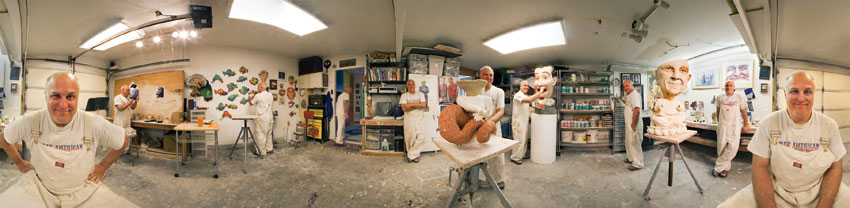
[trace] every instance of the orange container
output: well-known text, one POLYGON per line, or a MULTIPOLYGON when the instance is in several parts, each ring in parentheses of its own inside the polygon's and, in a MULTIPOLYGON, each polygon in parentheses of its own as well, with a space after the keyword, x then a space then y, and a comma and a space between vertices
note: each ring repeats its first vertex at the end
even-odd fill
POLYGON ((198 126, 203 126, 203 124, 204 116, 198 116, 198 126))

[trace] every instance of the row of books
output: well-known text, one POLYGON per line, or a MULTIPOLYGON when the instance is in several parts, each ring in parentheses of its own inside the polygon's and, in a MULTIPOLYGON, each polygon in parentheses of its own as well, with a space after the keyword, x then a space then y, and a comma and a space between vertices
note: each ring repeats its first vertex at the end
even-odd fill
POLYGON ((405 75, 407 73, 407 69, 402 67, 373 67, 369 69, 368 75, 369 75, 368 80, 373 81, 402 81, 406 80, 405 75))

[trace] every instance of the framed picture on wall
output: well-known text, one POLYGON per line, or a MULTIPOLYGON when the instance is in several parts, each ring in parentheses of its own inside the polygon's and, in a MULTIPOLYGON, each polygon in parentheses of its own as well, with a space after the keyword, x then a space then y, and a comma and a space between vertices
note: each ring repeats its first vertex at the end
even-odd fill
POLYGON ((633 73, 632 75, 632 79, 631 79, 634 84, 641 84, 641 75, 638 73, 633 73))
POLYGON ((732 81, 735 83, 736 88, 753 88, 753 72, 754 60, 741 60, 739 61, 734 61, 726 62, 722 63, 721 68, 722 72, 724 76, 723 82, 732 81))
POLYGON ((694 72, 691 81, 691 87, 694 89, 715 89, 719 88, 719 74, 717 70, 705 70, 703 71, 694 72))
POLYGON ((644 108, 644 93, 643 86, 640 84, 634 84, 634 90, 640 94, 641 100, 641 110, 645 109, 644 108))
POLYGON ((269 83, 268 87, 271 89, 269 90, 277 90, 278 88, 278 84, 276 79, 271 79, 270 78, 269 83))

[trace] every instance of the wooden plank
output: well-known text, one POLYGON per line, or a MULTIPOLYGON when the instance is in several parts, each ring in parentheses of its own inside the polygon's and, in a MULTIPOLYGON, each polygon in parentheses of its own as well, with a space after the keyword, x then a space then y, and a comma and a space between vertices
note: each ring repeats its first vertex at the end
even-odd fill
POLYGON ((196 123, 182 123, 173 128, 175 129, 173 130, 184 131, 217 131, 220 129, 218 125, 212 126, 208 125, 202 126, 198 126, 198 124, 196 123))
MULTIPOLYGON (((704 138, 697 136, 693 136, 686 140, 686 141, 706 146, 717 147, 717 143, 715 140, 704 138)), ((739 152, 749 152, 747 148, 748 144, 746 141, 747 145, 746 143, 742 141, 738 149, 739 152)))
MULTIPOLYGON (((695 128, 700 129, 706 130, 717 131, 717 124, 702 123, 688 122, 686 121, 685 123, 687 127, 695 128)), ((754 134, 758 126, 750 126, 747 131, 743 131, 740 133, 745 134, 754 134)))
POLYGON ((559 128, 562 130, 578 131, 589 130, 606 130, 613 129, 613 127, 588 127, 578 128, 564 127, 559 128))
POLYGON ((665 142, 668 142, 678 144, 687 139, 695 135, 696 135, 697 132, 692 130, 688 130, 683 134, 671 136, 663 136, 650 134, 648 133, 644 134, 644 136, 658 140, 665 142))
POLYGON ((451 143, 440 137, 435 137, 431 139, 441 150, 461 168, 466 168, 484 161, 507 151, 517 144, 517 141, 505 139, 499 136, 491 135, 490 140, 485 143, 478 143, 476 139, 472 139, 464 145, 458 145, 451 143))
POLYGON ((379 150, 373 150, 365 149, 361 151, 362 156, 363 155, 370 156, 375 156, 394 157, 403 157, 405 156, 405 152, 387 151, 386 152, 379 150))
POLYGON ((403 120, 387 119, 382 119, 378 120, 372 119, 366 120, 368 119, 361 119, 360 122, 361 125, 380 126, 403 126, 403 120))
POLYGON ((163 123, 147 122, 139 120, 137 120, 131 122, 131 127, 143 128, 147 128, 165 130, 173 130, 177 125, 178 124, 167 123, 163 123))
MULTIPOLYGON (((184 112, 182 107, 184 95, 184 72, 181 70, 176 70, 172 71, 165 71, 139 75, 135 76, 118 79, 115 82, 113 92, 110 99, 114 99, 115 96, 121 93, 120 86, 128 85, 132 82, 136 83, 140 89, 139 102, 134 112, 143 116, 160 116, 163 118, 170 118, 173 112, 184 112), (161 86, 165 88, 164 97, 160 98, 156 98, 156 89, 161 86)), ((110 111, 114 111, 114 107, 110 107, 110 111)))
POLYGON ((239 115, 235 116, 232 116, 231 119, 234 120, 254 120, 258 118, 260 116, 256 115, 239 115))

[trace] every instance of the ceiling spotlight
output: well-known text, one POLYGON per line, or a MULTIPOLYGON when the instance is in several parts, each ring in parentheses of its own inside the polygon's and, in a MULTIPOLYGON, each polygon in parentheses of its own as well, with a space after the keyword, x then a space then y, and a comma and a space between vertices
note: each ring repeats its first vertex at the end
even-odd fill
POLYGON ((138 41, 135 43, 136 47, 141 48, 143 46, 143 42, 142 41, 138 41))
POLYGON ((179 35, 180 34, 176 31, 172 33, 172 37, 175 38, 177 38, 179 35))
POLYGON ((161 37, 159 36, 154 36, 156 37, 152 37, 154 38, 152 39, 154 43, 160 43, 161 41, 161 37))
POLYGON ((181 38, 185 38, 184 39, 188 37, 189 36, 188 32, 184 31, 180 31, 179 33, 179 37, 181 38))
POLYGON ((193 38, 198 36, 198 33, 195 31, 193 30, 189 32, 190 37, 194 37, 193 38))

